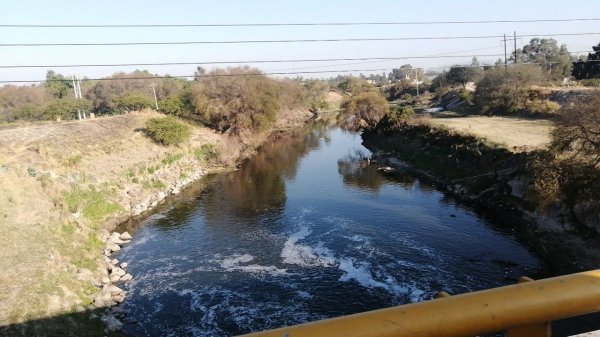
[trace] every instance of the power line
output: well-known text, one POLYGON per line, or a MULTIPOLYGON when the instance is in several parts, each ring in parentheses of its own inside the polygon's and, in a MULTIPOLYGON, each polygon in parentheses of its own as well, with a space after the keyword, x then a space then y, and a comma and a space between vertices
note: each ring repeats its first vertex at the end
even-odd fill
MULTIPOLYGON (((370 72, 377 71, 389 71, 391 68, 380 68, 378 69, 352 69, 336 70, 314 71, 282 72, 247 73, 237 74, 220 74, 194 75, 161 76, 141 77, 100 78, 84 78, 84 80, 93 81, 108 81, 131 80, 152 80, 156 79, 191 78, 231 77, 252 76, 285 75, 321 74, 330 73, 370 72)), ((45 80, 2 80, 0 83, 35 83, 64 81, 69 79, 49 79, 45 80)), ((508 65, 512 67, 532 65, 557 64, 559 62, 538 62, 536 63, 523 63, 508 65)), ((484 65, 480 67, 504 67, 504 64, 500 65, 484 65)), ((432 67, 429 69, 436 69, 447 68, 449 67, 432 67)), ((454 67, 472 67, 469 65, 459 65, 454 67)), ((589 60, 585 62, 600 62, 600 60, 589 60)), ((423 69, 421 68, 412 68, 415 69, 423 69)))
MULTIPOLYGON (((417 55, 413 56, 377 57, 341 58, 309 59, 292 59, 252 60, 222 61, 208 61, 186 62, 167 62, 145 63, 124 63, 102 64, 69 64, 35 65, 0 65, 0 69, 27 68, 66 68, 89 67, 116 67, 139 66, 162 66, 185 65, 240 64, 287 63, 322 62, 355 61, 388 61, 412 59, 427 59, 450 58, 494 57, 500 57, 504 54, 477 54, 451 55, 450 51, 449 53, 420 56, 417 55)), ((594 51, 574 51, 567 54, 588 53, 594 51)))
POLYGON ((410 56, 388 57, 375 57, 353 58, 339 58, 317 59, 299 59, 277 60, 250 60, 228 61, 210 61, 188 62, 169 62, 147 63, 125 63, 103 64, 66 64, 60 65, 56 64, 52 65, 0 65, 0 69, 17 68, 62 68, 85 67, 111 67, 134 66, 157 66, 180 65, 199 65, 222 64, 247 64, 270 63, 290 63, 313 62, 357 61, 364 61, 373 60, 388 61, 408 59, 426 59, 449 58, 480 57, 502 56, 498 54, 479 54, 477 55, 451 55, 429 56, 410 56))
POLYGON ((0 24, 0 28, 167 28, 190 27, 270 27, 293 26, 356 26, 379 25, 427 25, 450 24, 480 24, 503 23, 528 23, 553 22, 600 21, 600 18, 570 18, 566 19, 533 19, 511 20, 487 20, 465 21, 417 21, 395 22, 331 22, 309 23, 250 23, 228 24, 83 24, 79 25, 47 24, 0 24))
MULTIPOLYGON (((8 43, 0 44, 0 47, 31 47, 54 46, 120 46, 143 45, 183 45, 206 44, 247 44, 270 43, 303 43, 326 42, 353 42, 376 41, 402 41, 425 40, 445 40, 468 39, 503 39, 504 35, 485 35, 481 36, 442 36, 420 37, 402 37, 380 38, 352 38, 318 39, 297 39, 275 40, 244 40, 222 41, 180 41, 148 42, 117 42, 95 43, 8 43)), ((521 35, 518 37, 536 37, 543 36, 547 37, 562 36, 573 36, 596 35, 600 35, 598 32, 590 32, 586 33, 568 33, 546 34, 533 34, 521 35)))

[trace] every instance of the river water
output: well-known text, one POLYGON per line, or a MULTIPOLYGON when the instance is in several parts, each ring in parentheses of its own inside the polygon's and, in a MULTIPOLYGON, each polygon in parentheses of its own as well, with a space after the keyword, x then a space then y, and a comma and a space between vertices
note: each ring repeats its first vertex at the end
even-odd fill
POLYGON ((544 272, 543 262, 514 237, 514 222, 455 201, 413 176, 401 174, 385 174, 363 160, 370 152, 361 145, 361 137, 321 123, 269 143, 239 170, 205 178, 199 182, 201 192, 188 193, 150 217, 136 230, 133 241, 118 254, 117 258, 130 264, 129 270, 135 279, 124 287, 128 292, 123 308, 129 311, 128 318, 138 322, 125 325, 125 332, 133 336, 227 336, 431 299, 441 290, 456 294, 514 283, 520 275, 536 276, 544 272))

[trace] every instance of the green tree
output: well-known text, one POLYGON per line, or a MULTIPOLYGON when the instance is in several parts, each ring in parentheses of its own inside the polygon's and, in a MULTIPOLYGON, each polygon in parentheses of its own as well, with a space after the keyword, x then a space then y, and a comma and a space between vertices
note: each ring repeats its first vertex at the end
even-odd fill
POLYGON ((558 46, 557 41, 553 39, 539 38, 532 38, 529 43, 522 48, 516 50, 516 56, 514 52, 510 59, 515 60, 515 56, 519 63, 534 63, 539 64, 546 73, 549 79, 554 80, 559 80, 572 74, 572 59, 565 44, 558 46))
POLYGON ((413 68, 413 66, 409 64, 405 64, 398 68, 393 69, 387 77, 392 81, 402 81, 404 80, 413 81, 417 79, 422 80, 424 76, 423 69, 419 68, 413 68))
POLYGON ((596 46, 592 47, 594 51, 593 53, 589 53, 585 60, 580 60, 574 63, 573 68, 572 74, 577 80, 587 79, 600 78, 600 43, 596 46))
POLYGON ((479 70, 475 67, 455 66, 456 67, 451 67, 446 76, 448 83, 453 84, 460 84, 465 88, 467 83, 475 80, 479 74, 479 70))
POLYGON ((59 99, 67 96, 68 92, 73 89, 72 81, 60 74, 55 73, 53 70, 48 70, 46 76, 46 80, 44 84, 50 94, 59 99))

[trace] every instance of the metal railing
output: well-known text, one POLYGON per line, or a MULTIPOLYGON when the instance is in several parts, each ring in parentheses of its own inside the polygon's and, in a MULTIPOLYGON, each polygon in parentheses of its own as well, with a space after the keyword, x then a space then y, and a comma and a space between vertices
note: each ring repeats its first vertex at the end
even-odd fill
POLYGON ((524 277, 519 284, 453 296, 443 296, 433 300, 367 312, 244 335, 248 337, 421 337, 455 337, 474 336, 504 331, 508 337, 550 337, 550 321, 577 316, 600 311, 600 270, 586 272, 534 281, 524 277))

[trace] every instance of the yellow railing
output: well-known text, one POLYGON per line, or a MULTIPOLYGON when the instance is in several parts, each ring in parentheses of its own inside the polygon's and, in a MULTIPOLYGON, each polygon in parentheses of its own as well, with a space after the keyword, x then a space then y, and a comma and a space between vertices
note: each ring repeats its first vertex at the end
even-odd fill
POLYGON ((314 322, 250 334, 243 336, 250 337, 412 337, 456 337, 473 336, 504 331, 511 337, 543 337, 550 336, 550 322, 556 320, 600 311, 600 270, 591 271, 535 281, 526 278, 518 284, 454 296, 443 296, 438 299, 314 322))

